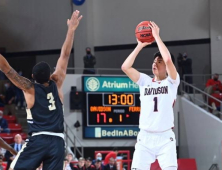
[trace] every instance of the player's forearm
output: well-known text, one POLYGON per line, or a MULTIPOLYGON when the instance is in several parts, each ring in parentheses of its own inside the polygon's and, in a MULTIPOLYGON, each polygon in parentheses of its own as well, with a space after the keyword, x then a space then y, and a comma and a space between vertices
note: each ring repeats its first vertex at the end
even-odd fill
POLYGON ((137 46, 134 50, 127 58, 122 65, 122 67, 121 67, 123 71, 128 69, 131 68, 134 63, 135 60, 139 53, 142 49, 142 46, 141 48, 138 44, 137 46))
POLYGON ((62 47, 61 54, 63 55, 60 55, 68 59, 70 55, 72 47, 73 47, 74 35, 75 31, 71 29, 68 29, 65 41, 62 47))
POLYGON ((0 139, 0 147, 1 147, 9 151, 11 151, 13 148, 9 145, 1 138, 0 139))
POLYGON ((5 74, 9 72, 11 68, 9 64, 5 58, 0 54, 0 70, 5 73, 5 74))
POLYGON ((164 61, 166 64, 170 61, 172 61, 171 58, 170 52, 169 51, 159 36, 155 38, 157 44, 160 52, 162 56, 164 61))

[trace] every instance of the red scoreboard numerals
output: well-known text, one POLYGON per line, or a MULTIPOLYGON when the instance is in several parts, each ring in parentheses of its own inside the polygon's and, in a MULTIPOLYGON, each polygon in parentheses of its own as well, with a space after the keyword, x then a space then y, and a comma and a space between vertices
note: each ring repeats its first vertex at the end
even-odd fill
MULTIPOLYGON (((97 113, 97 123, 102 123, 106 124, 107 122, 107 117, 106 113, 97 113)), ((123 122, 123 117, 121 113, 119 116, 119 122, 123 122)), ((109 118, 108 123, 113 123, 113 119, 111 118, 109 118)))
POLYGON ((97 113, 97 123, 100 123, 100 116, 104 118, 102 118, 104 124, 105 122, 106 124, 106 113, 97 113))

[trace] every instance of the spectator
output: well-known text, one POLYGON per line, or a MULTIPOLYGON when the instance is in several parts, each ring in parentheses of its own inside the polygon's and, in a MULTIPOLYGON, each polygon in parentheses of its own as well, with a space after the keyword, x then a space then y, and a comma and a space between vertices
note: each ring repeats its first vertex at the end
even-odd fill
POLYGON ((75 157, 74 159, 74 155, 72 153, 68 153, 66 157, 69 161, 70 162, 74 161, 78 161, 79 160, 75 157))
MULTIPOLYGON (((15 143, 10 145, 12 146, 10 147, 14 148, 18 153, 21 149, 22 147, 22 138, 20 134, 16 134, 18 135, 15 135, 14 139, 15 143)), ((7 162, 7 170, 8 170, 12 161, 14 160, 15 156, 14 156, 8 151, 6 151, 5 158, 7 162)))
POLYGON ((4 170, 3 166, 2 165, 3 161, 3 157, 0 157, 0 170, 4 170))
MULTIPOLYGON (((206 88, 203 90, 207 93, 211 95, 221 101, 222 101, 222 84, 220 80, 218 80, 219 76, 217 73, 215 74, 214 74, 213 78, 208 80, 206 84, 206 88)), ((212 98, 208 98, 208 103, 211 107, 212 105, 213 110, 211 109, 209 109, 210 112, 214 112, 212 111, 215 110, 220 111, 221 109, 220 102, 219 102, 216 100, 212 98)), ((206 96, 203 97, 205 97, 205 101, 207 101, 206 98, 206 96)))
POLYGON ((68 153, 66 157, 66 158, 68 161, 68 165, 67 166, 71 168, 71 170, 75 169, 74 168, 74 164, 72 163, 73 159, 73 154, 72 153, 68 153))
POLYGON ((92 164, 92 159, 93 158, 89 157, 86 159, 85 168, 87 170, 95 170, 95 166, 93 165, 92 164))
POLYGON ((104 170, 104 168, 102 164, 102 161, 99 159, 98 158, 95 162, 95 169, 98 170, 104 170))
POLYGON ((184 74, 192 74, 192 59, 188 57, 187 53, 183 53, 183 63, 182 61, 183 65, 184 74))
POLYGON ((116 158, 118 154, 118 148, 113 148, 113 151, 112 151, 106 155, 104 162, 104 165, 107 165, 108 164, 111 157, 115 159, 116 159, 116 158))
POLYGON ((206 87, 212 87, 213 89, 213 93, 218 92, 222 92, 222 84, 220 80, 218 80, 219 76, 217 73, 215 73, 212 79, 209 79, 206 84, 206 87))
POLYGON ((80 157, 78 161, 78 163, 75 167, 74 165, 74 170, 86 170, 84 164, 85 166, 85 159, 81 157, 80 157))
POLYGON ((102 162, 102 154, 101 153, 97 153, 96 156, 95 160, 92 161, 92 164, 95 165, 96 161, 99 160, 102 162))
MULTIPOLYGON (((187 53, 183 53, 181 60, 178 61, 178 65, 182 67, 182 74, 181 76, 183 80, 183 76, 186 74, 190 74, 188 75, 192 74, 192 59, 188 57, 187 53)), ((192 76, 186 76, 184 81, 190 84, 193 84, 193 80, 192 76)), ((193 91, 193 89, 191 87, 185 86, 185 91, 189 93, 192 93, 193 91)))
MULTIPOLYGON (((72 170, 72 167, 71 167, 68 159, 65 159, 64 162, 64 169, 62 170, 72 170)), ((73 168, 74 170, 74 167, 73 168)))
POLYGON ((7 120, 3 118, 3 113, 0 109, 0 129, 1 133, 10 133, 10 129, 8 128, 8 124, 7 120))
POLYGON ((91 48, 87 47, 86 50, 86 56, 84 56, 84 68, 85 68, 83 72, 83 74, 95 74, 95 71, 94 66, 96 63, 96 59, 91 53, 91 48))
POLYGON ((1 156, 5 157, 2 155, 5 155, 6 151, 7 150, 1 147, 0 148, 0 158, 1 156))
POLYGON ((10 114, 15 115, 15 106, 14 102, 15 98, 15 93, 10 81, 7 81, 4 85, 6 89, 5 95, 5 99, 4 114, 7 114, 12 113, 10 114))
MULTIPOLYGON (((220 111, 221 109, 220 110, 221 105, 220 107, 220 102, 219 102, 214 99, 210 97, 208 99, 208 103, 211 107, 212 105, 213 110, 211 109, 210 108, 210 112, 214 112, 212 111, 215 110, 220 111)), ((216 98, 221 101, 222 101, 222 93, 214 93, 210 95, 214 97, 216 98)))
POLYGON ((117 170, 117 168, 115 164, 115 160, 112 156, 110 159, 109 157, 109 163, 105 166, 105 170, 117 170))
MULTIPOLYGON (((181 75, 180 75, 183 79, 183 75, 186 74, 192 74, 192 59, 188 58, 188 57, 187 53, 182 53, 184 54, 179 53, 177 58, 178 66, 180 69, 181 67, 181 72, 180 70, 181 75)), ((187 82, 189 83, 190 81, 188 80, 187 82)))

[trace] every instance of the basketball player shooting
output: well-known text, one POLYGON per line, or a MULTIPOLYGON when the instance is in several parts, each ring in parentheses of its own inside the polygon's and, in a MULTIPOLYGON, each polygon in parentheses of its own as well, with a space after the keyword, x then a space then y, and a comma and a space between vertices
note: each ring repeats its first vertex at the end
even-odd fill
POLYGON ((137 46, 124 62, 122 66, 122 69, 129 78, 140 86, 140 90, 141 110, 139 124, 140 131, 137 137, 137 142, 135 148, 131 170, 149 170, 153 162, 158 159, 160 166, 163 170, 177 170, 177 164, 176 143, 175 136, 172 130, 174 124, 173 105, 175 101, 177 93, 177 89, 180 81, 179 76, 175 67, 171 59, 170 53, 165 45, 162 41, 159 35, 159 28, 154 22, 150 22, 150 27, 152 30, 153 37, 154 37, 158 46, 160 52, 157 52, 154 56, 154 60, 152 66, 152 70, 154 75, 153 79, 147 75, 139 72, 132 67, 135 60, 140 51, 146 46, 152 43, 146 43, 148 42, 141 43, 139 40, 137 46))
POLYGON ((62 87, 66 74, 67 67, 71 50, 73 45, 74 35, 82 16, 79 17, 79 11, 75 11, 72 15, 70 20, 67 21, 68 29, 65 41, 62 48, 60 57, 58 61, 54 72, 51 76, 50 67, 46 62, 40 62, 33 67, 32 76, 36 83, 33 83, 24 77, 20 76, 9 64, 4 57, 0 54, 0 68, 10 80, 15 85, 23 91, 27 105, 27 119, 29 127, 29 133, 30 137, 28 142, 26 142, 11 164, 10 169, 19 170, 34 170, 38 168, 43 161, 43 170, 63 170, 63 164, 65 148, 64 141, 64 129, 63 122, 64 124, 63 109, 63 98, 62 87))

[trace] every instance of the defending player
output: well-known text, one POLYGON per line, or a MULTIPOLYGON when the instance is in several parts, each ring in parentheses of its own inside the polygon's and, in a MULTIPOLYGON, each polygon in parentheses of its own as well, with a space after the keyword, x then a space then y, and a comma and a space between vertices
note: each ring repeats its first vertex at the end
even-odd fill
POLYGON ((64 129, 63 124, 64 120, 63 113, 63 100, 62 85, 66 75, 66 71, 70 54, 73 44, 75 30, 76 30, 82 17, 81 15, 79 18, 79 11, 75 11, 70 20, 67 21, 68 27, 66 38, 61 51, 61 54, 56 66, 55 72, 51 75, 50 71, 50 67, 46 62, 41 62, 35 65, 32 72, 35 83, 33 83, 27 79, 19 75, 9 64, 1 54, 0 57, 0 68, 11 81, 14 85, 23 90, 27 105, 27 119, 29 126, 29 133, 31 136, 28 142, 25 143, 20 151, 11 164, 10 169, 21 170, 34 170, 39 167, 43 161, 43 170, 63 170, 64 150, 64 129))
POLYGON ((177 164, 176 143, 175 136, 172 130, 174 124, 173 105, 175 101, 177 93, 177 89, 180 81, 179 76, 175 67, 173 63, 169 52, 165 45, 162 41, 159 35, 159 28, 153 21, 150 25, 154 37, 158 46, 160 52, 157 52, 154 56, 154 61, 152 65, 152 70, 154 75, 153 79, 147 75, 139 72, 135 69, 132 66, 138 54, 143 48, 152 43, 142 43, 138 41, 138 45, 125 61, 122 66, 122 69, 130 79, 138 84, 140 88, 141 111, 140 116, 139 125, 140 131, 138 135, 131 169, 136 170, 145 170, 150 169, 151 164, 157 159, 158 159, 160 165, 163 170, 177 170, 177 164))

